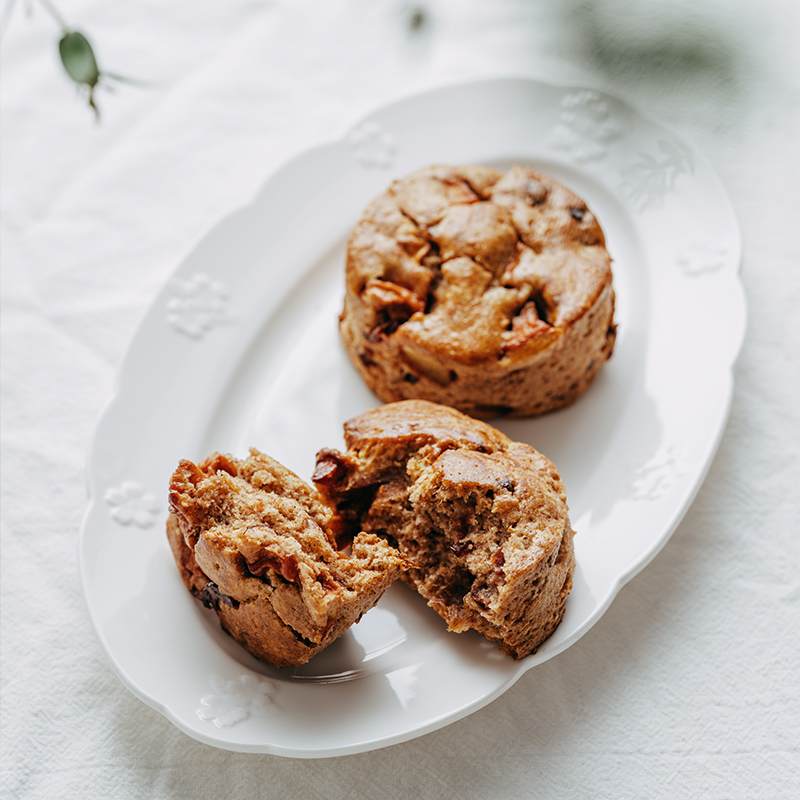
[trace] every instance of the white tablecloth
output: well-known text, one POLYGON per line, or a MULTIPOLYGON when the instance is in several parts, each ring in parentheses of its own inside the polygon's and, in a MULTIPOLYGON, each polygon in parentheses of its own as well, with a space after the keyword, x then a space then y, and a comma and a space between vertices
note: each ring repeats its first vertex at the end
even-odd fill
POLYGON ((793 0, 681 0, 493 0, 361 0, 188 2, 53 0, 63 18, 91 38, 102 69, 147 81, 146 89, 124 83, 98 93, 98 124, 57 61, 58 26, 36 0, 3 5, 2 83, 2 788, 7 798, 189 798, 214 797, 621 798, 786 799, 800 797, 800 491, 798 406, 800 130, 800 6, 793 0), (310 761, 227 752, 196 743, 128 692, 109 668, 92 631, 82 600, 77 567, 77 536, 86 503, 84 467, 89 441, 137 321, 170 273, 212 225, 247 200, 282 162, 311 145, 338 137, 372 108, 428 87, 493 76, 519 76, 607 90, 682 133, 713 163, 731 197, 745 236, 742 276, 749 308, 748 332, 737 366, 730 419, 714 463, 693 505, 660 556, 622 591, 602 620, 572 648, 528 673, 498 701, 453 725, 404 744, 357 755, 310 761))

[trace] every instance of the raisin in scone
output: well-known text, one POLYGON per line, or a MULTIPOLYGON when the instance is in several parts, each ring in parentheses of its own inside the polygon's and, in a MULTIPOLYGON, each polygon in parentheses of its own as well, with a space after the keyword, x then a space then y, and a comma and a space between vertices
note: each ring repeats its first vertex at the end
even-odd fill
POLYGON ((415 564, 401 578, 421 594, 454 632, 476 629, 517 660, 533 652, 555 630, 563 616, 574 569, 573 537, 563 484, 554 464, 529 445, 513 441, 491 426, 452 409, 425 401, 409 400, 378 407, 345 423, 346 452, 325 449, 318 454, 314 481, 336 510, 340 534, 363 530, 386 538, 415 564))
POLYGON ((331 643, 367 612, 407 565, 399 553, 374 534, 360 532, 353 541, 351 556, 338 552, 329 526, 333 514, 314 489, 273 459, 252 449, 248 458, 241 460, 217 453, 199 465, 183 460, 172 476, 169 493, 170 511, 166 530, 175 560, 188 589, 206 606, 215 610, 224 629, 254 656, 277 667, 300 666, 331 643))
POLYGON ((525 166, 513 166, 506 174, 480 166, 436 166, 427 167, 393 183, 387 191, 370 203, 348 240, 346 271, 346 296, 339 324, 343 343, 364 380, 383 402, 419 398, 450 405, 476 417, 537 415, 569 405, 589 386, 614 349, 615 331, 611 262, 600 225, 583 200, 555 180, 525 166))

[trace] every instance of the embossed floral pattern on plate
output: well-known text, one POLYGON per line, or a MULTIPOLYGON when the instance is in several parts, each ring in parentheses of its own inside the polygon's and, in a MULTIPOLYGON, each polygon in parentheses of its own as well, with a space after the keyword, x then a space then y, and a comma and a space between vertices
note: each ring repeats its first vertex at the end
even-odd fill
POLYGON ((397 151, 397 147, 394 137, 375 121, 369 120, 352 130, 347 139, 357 163, 368 168, 387 168, 391 166, 397 151))
POLYGON ((694 173, 694 158, 688 147, 682 143, 674 140, 660 139, 656 142, 661 155, 653 155, 649 153, 641 153, 638 160, 622 170, 621 192, 636 210, 643 211, 652 207, 660 207, 667 195, 673 192, 680 176, 694 173))
POLYGON ((105 501, 110 507, 110 513, 113 519, 124 525, 134 524, 143 528, 152 526, 161 507, 159 500, 153 493, 146 492, 141 485, 133 481, 124 481, 120 484, 107 489, 104 496, 105 501))
POLYGON ((229 727, 248 718, 254 711, 267 708, 272 701, 271 697, 275 692, 277 687, 273 680, 246 673, 234 680, 225 680, 215 675, 211 679, 213 693, 200 698, 201 708, 197 709, 197 714, 201 719, 214 722, 217 727, 229 727))
POLYGON ((620 123, 612 116, 608 103, 596 92, 589 90, 583 90, 565 95, 561 102, 558 125, 554 129, 549 140, 551 146, 568 151, 577 163, 602 160, 606 155, 608 143, 621 136, 622 131, 620 123))
POLYGON ((689 276, 694 276, 716 272, 725 267, 730 261, 731 256, 729 246, 705 242, 694 242, 677 257, 677 263, 682 272, 689 276))
POLYGON ((197 340, 218 325, 229 321, 227 310, 228 295, 222 283, 202 274, 196 274, 187 280, 174 279, 171 284, 172 296, 167 303, 167 321, 175 330, 197 340))
POLYGON ((676 447, 667 445, 661 445, 653 456, 634 472, 635 478, 633 484, 634 491, 633 498, 637 500, 656 500, 666 495, 684 473, 684 457, 681 451, 676 447))

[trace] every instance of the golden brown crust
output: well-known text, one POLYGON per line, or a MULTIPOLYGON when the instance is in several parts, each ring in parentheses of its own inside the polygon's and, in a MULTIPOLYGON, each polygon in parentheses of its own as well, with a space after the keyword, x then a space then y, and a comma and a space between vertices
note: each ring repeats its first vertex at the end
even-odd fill
POLYGON ((333 514, 316 490, 269 457, 254 450, 243 460, 216 454, 199 465, 183 460, 172 476, 169 497, 171 513, 167 523, 167 536, 177 565, 186 586, 206 606, 215 610, 224 629, 254 656, 278 667, 301 665, 330 644, 369 610, 408 564, 395 550, 373 534, 361 533, 354 540, 351 556, 338 552, 330 526, 333 514))
POLYGON ((394 182, 388 191, 370 203, 348 241, 345 305, 340 320, 341 337, 355 365, 371 389, 385 402, 419 397, 456 407, 475 416, 540 414, 569 404, 586 389, 613 350, 615 334, 611 262, 599 224, 584 202, 564 186, 528 167, 515 166, 505 174, 484 167, 435 165, 394 182))
POLYGON ((365 530, 390 539, 416 565, 402 576, 456 632, 474 628, 516 659, 532 653, 555 629, 563 615, 574 568, 573 538, 563 484, 554 464, 528 444, 511 441, 498 430, 453 409, 425 401, 409 400, 375 408, 345 424, 346 453, 329 450, 320 451, 314 481, 338 512, 339 531, 365 530))

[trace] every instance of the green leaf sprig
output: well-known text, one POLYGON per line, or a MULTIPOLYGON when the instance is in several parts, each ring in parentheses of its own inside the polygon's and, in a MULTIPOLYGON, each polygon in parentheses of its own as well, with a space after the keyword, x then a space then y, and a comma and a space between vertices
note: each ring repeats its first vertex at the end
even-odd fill
POLYGON ((144 86, 148 84, 116 74, 100 70, 92 47, 86 36, 79 31, 70 28, 60 14, 49 0, 38 0, 61 28, 62 34, 58 44, 60 60, 67 74, 77 85, 88 89, 88 104, 93 109, 96 119, 100 119, 100 113, 95 101, 95 89, 105 81, 111 80, 144 86))
POLYGON ((94 92, 101 76, 92 47, 86 37, 78 31, 65 29, 59 43, 59 52, 62 64, 67 73, 76 84, 88 86, 88 102, 99 120, 99 111, 94 100, 94 92))

